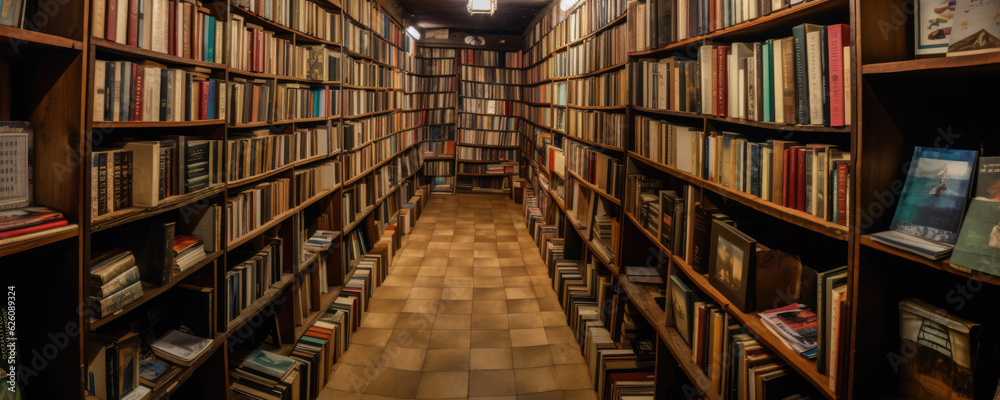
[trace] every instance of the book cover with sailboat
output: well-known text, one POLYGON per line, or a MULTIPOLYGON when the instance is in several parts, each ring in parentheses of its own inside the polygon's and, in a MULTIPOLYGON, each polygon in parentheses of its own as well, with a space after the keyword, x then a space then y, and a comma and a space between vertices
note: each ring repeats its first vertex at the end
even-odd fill
POLYGON ((971 179, 978 152, 966 150, 925 148, 916 146, 906 180, 889 231, 873 234, 872 239, 884 244, 910 251, 932 259, 940 259, 950 253, 956 242, 969 192, 971 179))

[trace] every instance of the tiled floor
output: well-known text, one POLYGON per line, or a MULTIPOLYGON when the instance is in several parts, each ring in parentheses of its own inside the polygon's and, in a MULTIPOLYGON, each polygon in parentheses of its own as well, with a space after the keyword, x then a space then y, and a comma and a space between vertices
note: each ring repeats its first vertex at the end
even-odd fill
POLYGON ((320 399, 567 399, 595 399, 591 381, 580 352, 558 302, 537 249, 525 227, 520 205, 501 195, 458 194, 432 196, 416 227, 407 239, 395 267, 375 294, 367 315, 320 399))

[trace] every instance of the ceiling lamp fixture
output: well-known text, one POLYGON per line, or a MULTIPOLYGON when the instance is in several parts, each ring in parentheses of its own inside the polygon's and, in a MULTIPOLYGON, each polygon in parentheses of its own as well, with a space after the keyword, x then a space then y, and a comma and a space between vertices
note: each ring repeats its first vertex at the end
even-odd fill
POLYGON ((564 11, 570 10, 572 8, 580 2, 580 0, 561 0, 560 5, 561 10, 564 11))
POLYGON ((497 6, 497 0, 468 0, 468 10, 470 14, 486 14, 493 15, 496 10, 497 6))
POLYGON ((406 28, 406 32, 415 40, 420 40, 421 38, 421 34, 418 29, 414 26, 411 25, 406 28))

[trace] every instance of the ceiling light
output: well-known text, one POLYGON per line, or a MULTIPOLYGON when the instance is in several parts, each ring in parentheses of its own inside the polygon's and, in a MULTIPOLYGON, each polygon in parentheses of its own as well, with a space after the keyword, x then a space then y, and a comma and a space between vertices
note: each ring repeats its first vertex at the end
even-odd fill
POLYGON ((416 27, 411 25, 406 28, 406 32, 415 40, 420 40, 421 38, 421 34, 417 29, 416 27))
POLYGON ((492 15, 495 11, 497 7, 497 0, 468 0, 468 10, 470 14, 488 14, 492 15))
POLYGON ((560 7, 562 11, 566 11, 572 8, 581 1, 579 0, 561 0, 560 5, 560 7))

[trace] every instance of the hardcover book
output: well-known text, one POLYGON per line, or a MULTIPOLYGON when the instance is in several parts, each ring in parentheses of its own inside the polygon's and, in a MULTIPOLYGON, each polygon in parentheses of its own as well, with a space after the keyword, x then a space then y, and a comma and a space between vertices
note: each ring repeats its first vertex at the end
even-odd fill
POLYGON ((683 282, 679 276, 675 275, 671 275, 669 280, 673 322, 674 326, 684 341, 689 344, 691 343, 691 331, 692 325, 690 320, 692 312, 692 300, 693 292, 688 285, 683 282))
POLYGON ((947 53, 951 33, 953 29, 952 24, 954 20, 957 0, 918 0, 914 2, 916 19, 914 24, 915 32, 915 52, 917 56, 947 53))
POLYGON ((970 202, 954 251, 950 260, 951 265, 969 271, 974 270, 983 272, 993 275, 1000 275, 1000 157, 981 157, 979 161, 975 196, 970 202))
POLYGON ((951 252, 957 239, 970 187, 970 182, 977 155, 975 151, 951 149, 935 149, 916 146, 904 187, 889 231, 873 234, 872 239, 878 242, 912 252, 931 259, 940 259, 951 252))
POLYGON ((900 322, 900 346, 909 354, 908 361, 900 365, 900 394, 906 398, 922 400, 927 399, 972 400, 974 385, 973 378, 975 371, 981 328, 979 324, 957 317, 920 300, 911 298, 899 302, 900 322))
POLYGON ((947 52, 947 56, 956 56, 985 53, 1000 51, 1000 0, 958 0, 947 52))

